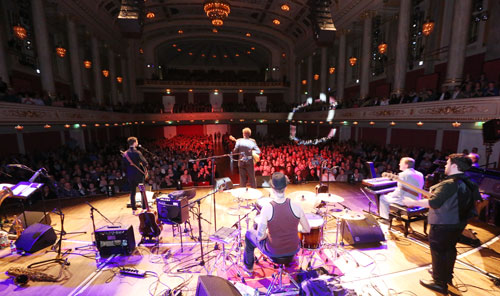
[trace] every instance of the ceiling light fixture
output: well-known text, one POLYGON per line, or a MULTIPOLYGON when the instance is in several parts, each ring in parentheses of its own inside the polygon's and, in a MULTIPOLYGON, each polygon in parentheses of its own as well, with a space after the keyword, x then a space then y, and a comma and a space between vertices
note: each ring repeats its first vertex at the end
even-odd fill
POLYGON ((204 10, 207 16, 211 21, 212 25, 217 26, 222 26, 223 24, 223 20, 228 17, 228 16, 230 12, 230 7, 229 3, 223 0, 206 0, 204 3, 204 10))

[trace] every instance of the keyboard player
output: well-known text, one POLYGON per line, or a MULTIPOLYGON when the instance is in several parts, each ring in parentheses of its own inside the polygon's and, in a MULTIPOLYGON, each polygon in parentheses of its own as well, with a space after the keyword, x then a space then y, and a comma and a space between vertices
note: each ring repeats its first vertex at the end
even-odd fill
MULTIPOLYGON (((402 204, 404 197, 411 198, 416 200, 421 199, 421 195, 404 186, 398 181, 397 187, 394 191, 388 194, 382 195, 380 198, 379 210, 379 214, 382 218, 389 219, 389 206, 391 203, 402 204)), ((414 170, 415 159, 408 157, 403 157, 400 161, 399 166, 400 172, 398 176, 400 180, 404 181, 419 188, 423 188, 424 183, 424 179, 423 174, 418 171, 414 170)))

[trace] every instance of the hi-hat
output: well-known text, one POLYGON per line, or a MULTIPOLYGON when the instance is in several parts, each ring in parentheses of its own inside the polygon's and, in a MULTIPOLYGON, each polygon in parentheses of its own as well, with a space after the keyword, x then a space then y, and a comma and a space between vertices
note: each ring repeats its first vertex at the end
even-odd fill
POLYGON ((334 194, 328 193, 321 193, 317 195, 317 197, 318 199, 327 203, 335 203, 344 202, 344 198, 340 196, 334 194))
POLYGON ((236 188, 238 189, 233 189, 225 191, 225 192, 229 192, 235 197, 241 199, 250 200, 257 199, 261 198, 263 194, 259 190, 252 188, 236 188))

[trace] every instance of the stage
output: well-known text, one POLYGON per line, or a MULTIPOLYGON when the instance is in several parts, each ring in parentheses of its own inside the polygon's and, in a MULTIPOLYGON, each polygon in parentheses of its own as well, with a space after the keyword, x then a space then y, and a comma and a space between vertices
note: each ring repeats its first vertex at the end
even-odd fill
MULTIPOLYGON (((26 287, 18 287, 5 272, 12 266, 26 267, 31 263, 56 257, 49 247, 28 256, 10 253, 10 248, 0 250, 1 265, 0 294, 8 295, 167 295, 168 289, 180 289, 183 295, 195 295, 199 275, 210 274, 240 282, 238 263, 226 270, 221 258, 216 260, 220 250, 214 250, 215 243, 208 238, 216 229, 233 226, 239 220, 234 209, 238 205, 232 193, 220 192, 202 199, 200 203, 202 215, 204 266, 196 266, 186 271, 177 270, 197 263, 200 256, 200 244, 190 237, 190 232, 184 233, 182 253, 179 233, 174 238, 171 225, 163 225, 159 247, 149 244, 138 246, 129 257, 120 255, 100 259, 97 263, 93 248, 74 249, 91 244, 93 231, 88 202, 113 222, 124 227, 133 226, 136 244, 142 239, 138 231, 139 220, 126 205, 128 201, 128 193, 111 197, 64 199, 62 211, 65 215, 64 230, 68 233, 62 243, 62 251, 70 264, 63 268, 58 264, 45 265, 34 269, 60 278, 58 282, 40 282, 30 281, 26 287), (147 272, 144 278, 119 274, 122 267, 135 268, 147 272), (214 221, 213 197, 216 201, 216 227, 214 221), (85 231, 85 234, 70 234, 78 231, 85 231)), ((357 212, 368 211, 368 200, 359 189, 359 185, 332 182, 328 191, 344 198, 342 205, 337 205, 323 210, 325 222, 323 230, 324 246, 322 252, 314 255, 311 262, 312 268, 324 267, 331 273, 337 274, 343 287, 353 289, 360 295, 432 295, 436 294, 419 285, 419 279, 431 279, 428 271, 431 261, 428 243, 423 235, 423 221, 411 223, 414 233, 405 238, 402 232, 403 228, 399 223, 389 230, 387 225, 380 225, 386 240, 379 244, 344 246, 336 245, 336 228, 338 216, 333 209, 347 207, 357 212), (340 256, 335 259, 335 250, 340 256)), ((475 231, 482 244, 478 249, 459 243, 453 281, 454 287, 449 286, 450 292, 459 295, 500 295, 500 288, 495 286, 492 280, 478 271, 470 269, 468 264, 494 275, 500 275, 499 256, 500 244, 498 240, 499 228, 482 222, 474 222, 466 227, 475 231)), ((261 259, 255 266, 253 277, 243 274, 245 284, 264 293, 272 278, 273 269, 271 264, 261 259)), ((308 265, 311 252, 300 252, 295 263, 286 270, 293 272, 308 265)), ((256 212, 251 209, 241 209, 239 214, 248 215, 249 219, 243 219, 241 224, 243 237, 247 227, 253 227, 256 212)), ((297 191, 315 191, 316 182, 299 185, 289 185, 285 194, 292 194, 297 191)), ((198 221, 191 212, 189 216, 193 237, 198 237, 198 221)), ((110 225, 103 217, 94 211, 96 228, 110 225)), ((60 230, 60 217, 50 212, 53 229, 60 230)), ((197 188, 195 200, 208 194, 211 188, 197 188)), ((258 188, 263 197, 270 195, 270 188, 258 188)), ((57 208, 57 201, 47 201, 47 209, 57 208)), ((228 244, 225 249, 228 254, 232 245, 228 244)), ((376 212, 376 206, 372 205, 371 210, 376 212)), ((174 191, 166 190, 162 194, 174 191)), ((255 200, 248 200, 251 205, 255 200)), ((246 201, 240 205, 246 206, 246 201)))

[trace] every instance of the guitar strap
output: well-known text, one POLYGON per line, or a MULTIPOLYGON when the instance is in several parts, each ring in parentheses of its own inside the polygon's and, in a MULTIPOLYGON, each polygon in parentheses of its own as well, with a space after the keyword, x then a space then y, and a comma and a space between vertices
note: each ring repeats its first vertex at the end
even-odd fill
POLYGON ((127 151, 123 153, 124 157, 129 161, 130 165, 136 168, 140 172, 144 175, 146 175, 146 173, 134 163, 133 162, 128 155, 127 151))

